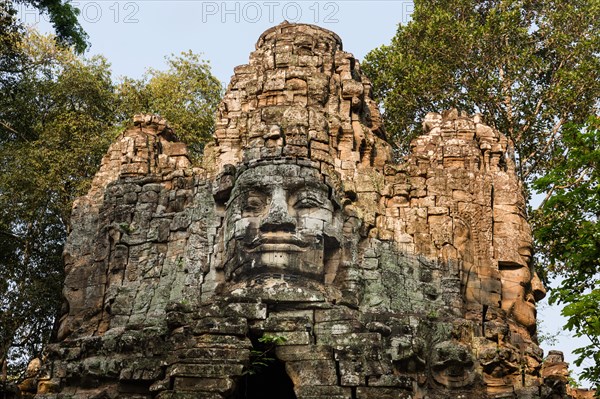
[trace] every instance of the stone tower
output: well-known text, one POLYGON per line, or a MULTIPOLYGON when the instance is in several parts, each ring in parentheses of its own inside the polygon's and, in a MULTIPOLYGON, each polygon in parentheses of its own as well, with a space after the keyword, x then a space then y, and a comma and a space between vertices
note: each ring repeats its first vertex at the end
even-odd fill
POLYGON ((480 116, 470 117, 455 110, 425 117, 423 134, 411 144, 412 153, 401 162, 392 162, 380 114, 371 97, 371 84, 336 34, 316 26, 284 23, 262 33, 247 65, 237 67, 218 111, 214 142, 206 148, 202 167, 194 167, 168 124, 157 116, 141 116, 110 148, 88 194, 76 201, 65 254, 66 274, 64 293, 67 304, 55 344, 50 345, 45 375, 38 385, 38 398, 383 399, 392 398, 566 398, 564 364, 557 353, 542 366, 542 352, 537 343, 535 303, 546 294, 531 265, 531 234, 525 218, 525 206, 506 137, 483 123, 480 116))

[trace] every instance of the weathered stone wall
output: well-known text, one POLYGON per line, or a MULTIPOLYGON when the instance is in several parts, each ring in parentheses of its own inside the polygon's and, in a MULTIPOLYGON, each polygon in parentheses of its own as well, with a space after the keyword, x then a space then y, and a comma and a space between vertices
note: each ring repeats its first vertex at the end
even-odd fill
POLYGON ((65 250, 66 278, 64 293, 68 306, 62 318, 56 344, 50 344, 45 372, 38 384, 38 398, 300 398, 304 399, 467 398, 560 398, 567 397, 565 365, 560 354, 551 354, 544 364, 535 334, 535 304, 545 293, 531 266, 531 236, 525 217, 525 205, 511 159, 509 141, 480 120, 454 111, 426 116, 423 134, 412 143, 412 153, 400 163, 392 162, 380 115, 370 96, 370 83, 351 54, 343 51, 340 37, 319 27, 284 23, 262 34, 248 64, 237 68, 219 110, 214 143, 207 147, 203 167, 191 167, 186 150, 161 118, 143 115, 112 145, 88 194, 74 203, 72 230, 65 250), (257 355, 262 350, 275 359, 263 368, 257 355), (277 337, 278 344, 271 351, 268 337, 277 337))

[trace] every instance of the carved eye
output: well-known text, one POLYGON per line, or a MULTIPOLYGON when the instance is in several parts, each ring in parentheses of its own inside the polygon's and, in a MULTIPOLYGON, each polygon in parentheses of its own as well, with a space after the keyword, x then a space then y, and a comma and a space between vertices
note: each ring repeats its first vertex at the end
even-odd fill
POLYGON ((244 204, 243 209, 244 212, 253 213, 261 213, 265 206, 265 201, 261 197, 254 195, 249 195, 244 204))

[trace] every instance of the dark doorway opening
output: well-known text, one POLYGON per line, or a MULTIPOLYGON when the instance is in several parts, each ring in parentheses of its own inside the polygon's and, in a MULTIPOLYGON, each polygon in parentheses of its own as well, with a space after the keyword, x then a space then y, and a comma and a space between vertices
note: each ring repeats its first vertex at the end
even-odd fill
POLYGON ((242 377, 239 382, 237 394, 234 399, 297 399, 293 388, 293 384, 286 372, 283 362, 275 359, 266 367, 262 368, 252 375, 249 374, 242 377))

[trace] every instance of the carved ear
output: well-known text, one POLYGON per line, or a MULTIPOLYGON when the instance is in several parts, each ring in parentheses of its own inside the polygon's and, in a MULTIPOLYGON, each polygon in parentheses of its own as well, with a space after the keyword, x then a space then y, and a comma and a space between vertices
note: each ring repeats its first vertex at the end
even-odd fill
POLYGON ((224 204, 229 198, 235 182, 236 169, 232 164, 224 165, 223 170, 216 178, 212 191, 213 197, 217 203, 224 204))

